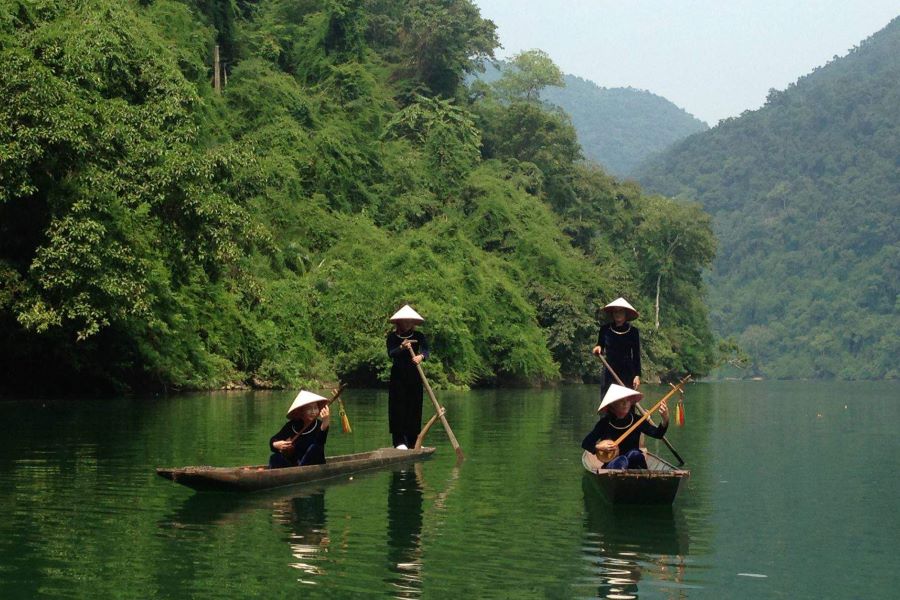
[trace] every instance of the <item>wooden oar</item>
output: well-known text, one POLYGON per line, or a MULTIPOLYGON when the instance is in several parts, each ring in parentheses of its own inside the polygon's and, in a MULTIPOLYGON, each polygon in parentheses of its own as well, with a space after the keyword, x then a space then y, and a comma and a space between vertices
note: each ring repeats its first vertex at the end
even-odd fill
MULTIPOLYGON (((458 442, 445 416, 445 411, 439 403, 435 396, 420 364, 414 362, 425 388, 444 427, 459 460, 464 460, 464 455, 458 442)), ((416 356, 415 352, 411 346, 407 346, 412 358, 416 356)))
MULTIPOLYGON (((428 432, 435 422, 436 422, 440 415, 439 413, 435 413, 428 421, 422 429, 418 435, 413 449, 420 450, 423 446, 424 440, 428 432)), ((445 412, 445 409, 442 410, 445 412)))
POLYGON ((673 395, 677 392, 690 380, 691 376, 687 375, 667 394, 625 431, 618 439, 614 441, 615 449, 610 451, 598 450, 595 455, 604 463, 608 463, 619 455, 618 446, 626 438, 646 420, 664 403, 673 395))
MULTIPOLYGON (((623 387, 632 388, 629 386, 625 385, 602 354, 602 353, 598 355, 607 369, 613 376, 617 383, 623 387)), ((686 463, 665 436, 661 439, 679 462, 678 466, 682 466, 686 463)), ((638 409, 639 416, 643 416, 645 412, 643 408, 638 404, 633 405, 638 409)), ((652 419, 648 419, 651 425, 656 426, 652 419)))

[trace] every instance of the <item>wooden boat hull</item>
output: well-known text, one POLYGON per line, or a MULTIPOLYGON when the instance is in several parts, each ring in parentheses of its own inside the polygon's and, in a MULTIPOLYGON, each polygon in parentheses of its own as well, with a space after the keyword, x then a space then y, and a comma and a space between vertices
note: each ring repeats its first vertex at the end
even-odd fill
POLYGON ((271 469, 264 465, 235 467, 192 466, 180 468, 157 468, 157 475, 199 491, 254 491, 321 481, 366 470, 427 459, 433 454, 436 448, 424 447, 419 449, 403 450, 392 448, 384 448, 368 452, 330 457, 325 464, 308 466, 271 469))
POLYGON ((595 485, 612 504, 652 504, 661 505, 672 504, 682 482, 690 476, 690 470, 679 469, 655 455, 645 451, 648 466, 648 470, 615 470, 603 469, 601 464, 592 453, 584 452, 582 462, 595 485))

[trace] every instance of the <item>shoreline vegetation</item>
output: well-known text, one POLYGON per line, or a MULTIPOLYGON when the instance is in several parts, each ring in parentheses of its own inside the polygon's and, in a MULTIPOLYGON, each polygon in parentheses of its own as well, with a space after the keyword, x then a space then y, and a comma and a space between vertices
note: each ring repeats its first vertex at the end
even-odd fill
POLYGON ((134 0, 35 1, 0 0, 0 96, 0 338, 0 360, 13 375, 0 383, 0 394, 133 393, 219 389, 231 382, 288 387, 339 380, 361 387, 384 385, 388 368, 385 342, 388 315, 408 301, 424 316, 435 357, 427 365, 429 380, 444 388, 538 385, 596 379, 601 369, 589 352, 597 334, 600 306, 623 295, 639 310, 647 380, 687 373, 702 376, 723 360, 710 329, 702 276, 717 249, 709 216, 696 204, 647 194, 634 182, 617 180, 583 159, 569 116, 540 103, 540 90, 563 81, 558 68, 540 51, 524 52, 512 60, 513 68, 494 84, 464 82, 499 46, 494 27, 469 0, 390 2, 382 0, 134 0))

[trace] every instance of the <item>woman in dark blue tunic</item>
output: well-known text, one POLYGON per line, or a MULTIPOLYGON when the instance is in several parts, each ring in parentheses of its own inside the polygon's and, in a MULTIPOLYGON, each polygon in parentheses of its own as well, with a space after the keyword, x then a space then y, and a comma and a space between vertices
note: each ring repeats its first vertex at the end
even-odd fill
MULTIPOLYGON (((639 330, 630 322, 640 315, 624 298, 618 298, 604 307, 603 311, 612 319, 600 328, 597 345, 591 351, 596 355, 604 354, 610 366, 621 379, 623 384, 637 390, 640 386, 641 367, 639 330)), ((611 384, 615 383, 615 377, 604 366, 604 374, 600 397, 604 397, 611 384)))
POLYGON ((429 356, 427 340, 421 332, 415 331, 416 326, 424 322, 423 318, 407 304, 391 317, 391 322, 395 324, 396 329, 387 336, 386 342, 388 355, 392 360, 389 388, 389 427, 394 447, 404 449, 413 448, 422 426, 423 383, 416 366, 429 356), (410 355, 409 347, 413 349, 415 356, 410 355))
MULTIPOLYGON (((597 411, 605 414, 596 424, 592 431, 583 439, 582 448, 593 454, 599 450, 608 451, 616 448, 614 441, 627 431, 639 417, 634 412, 634 406, 642 397, 641 393, 612 383, 597 411)), ((606 469, 647 469, 646 459, 639 447, 641 433, 660 439, 666 434, 669 418, 667 404, 663 403, 659 409, 662 424, 653 427, 646 419, 618 445, 619 455, 602 466, 606 469)))
POLYGON ((270 440, 270 449, 272 453, 269 462, 270 468, 276 468, 322 464, 326 463, 324 451, 330 422, 330 411, 325 397, 303 390, 297 396, 288 411, 287 416, 289 420, 270 440))

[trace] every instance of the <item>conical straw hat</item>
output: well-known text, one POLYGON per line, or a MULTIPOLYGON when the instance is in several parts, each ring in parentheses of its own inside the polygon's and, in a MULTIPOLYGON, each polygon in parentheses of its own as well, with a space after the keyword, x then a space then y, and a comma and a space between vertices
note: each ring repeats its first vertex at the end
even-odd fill
POLYGON ((425 320, 413 308, 406 304, 393 315, 389 320, 392 322, 403 320, 415 321, 422 324, 425 320))
POLYGON ((634 400, 634 402, 638 402, 643 398, 642 394, 634 390, 615 384, 611 384, 604 397, 598 409, 598 413, 604 410, 611 404, 618 400, 625 399, 634 400))
POLYGON ((639 314, 624 298, 620 297, 606 305, 603 309, 607 314, 611 314, 613 310, 618 308, 626 311, 626 320, 633 320, 639 318, 639 314))
POLYGON ((290 418, 290 414, 297 409, 314 402, 327 401, 327 398, 305 390, 301 390, 295 398, 287 413, 288 418, 290 418))

